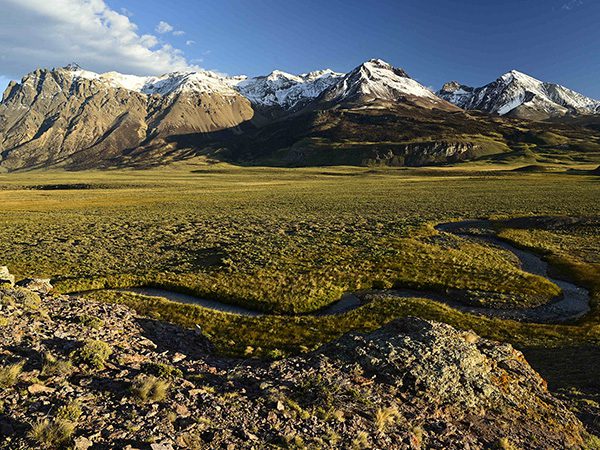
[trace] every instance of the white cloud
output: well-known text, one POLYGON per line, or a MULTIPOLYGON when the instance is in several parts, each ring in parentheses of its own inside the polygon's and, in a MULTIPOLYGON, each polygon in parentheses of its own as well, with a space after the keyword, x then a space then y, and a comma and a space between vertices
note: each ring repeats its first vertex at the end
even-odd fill
POLYGON ((160 44, 157 37, 149 34, 139 35, 135 24, 125 15, 110 9, 103 0, 1 0, 2 10, 0 18, 0 74, 5 77, 19 78, 24 74, 38 67, 58 67, 74 61, 86 69, 101 72, 115 70, 126 73, 145 75, 163 73, 168 71, 189 69, 190 65, 181 51, 166 44, 160 44))
POLYGON ((155 30, 157 33, 162 34, 168 33, 174 30, 174 27, 168 23, 164 21, 160 21, 156 27, 155 30))
POLYGON ((188 46, 191 46, 195 44, 196 42, 193 40, 188 40, 184 43, 188 46))
POLYGON ((177 30, 172 33, 175 36, 181 36, 185 35, 185 31, 179 30, 177 30))

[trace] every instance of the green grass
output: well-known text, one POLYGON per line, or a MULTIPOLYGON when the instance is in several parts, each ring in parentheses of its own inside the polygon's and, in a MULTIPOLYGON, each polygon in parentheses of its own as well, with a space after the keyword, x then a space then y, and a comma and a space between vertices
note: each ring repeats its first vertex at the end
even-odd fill
MULTIPOLYGON (((24 175, 2 176, 0 182, 6 188, 0 194, 4 209, 0 224, 4 230, 0 238, 0 252, 17 276, 45 275, 54 279, 59 290, 78 291, 105 285, 114 286, 156 284, 283 314, 315 310, 338 298, 342 292, 384 284, 437 289, 474 287, 502 292, 510 290, 547 298, 557 293, 551 285, 518 271, 505 253, 456 240, 441 244, 424 225, 430 222, 498 214, 589 212, 596 210, 593 200, 599 189, 582 177, 557 176, 457 177, 423 177, 404 170, 385 170, 373 175, 364 169, 348 168, 327 170, 335 175, 320 175, 321 170, 295 170, 239 169, 226 167, 214 172, 193 173, 182 171, 131 172, 68 174, 72 183, 83 177, 90 186, 99 185, 101 189, 46 191, 21 189, 30 179, 24 175), (20 189, 7 190, 12 184, 20 189)), ((36 174, 35 184, 60 183, 65 174, 36 174)))
MULTIPOLYGON (((59 290, 69 292, 100 288, 145 285, 163 287, 276 313, 260 319, 228 315, 193 306, 121 293, 97 292, 91 298, 126 303, 144 314, 192 327, 200 323, 222 352, 243 354, 250 345, 258 356, 277 350, 292 352, 314 347, 352 329, 371 330, 398 316, 417 315, 472 329, 485 336, 508 341, 520 346, 559 346, 597 341, 597 309, 579 324, 555 326, 531 325, 471 316, 430 300, 382 298, 340 317, 283 316, 315 310, 339 298, 344 291, 378 287, 408 287, 441 291, 448 289, 474 289, 520 294, 518 307, 537 304, 558 294, 557 287, 541 278, 522 273, 508 252, 434 232, 431 224, 462 218, 556 215, 598 216, 600 187, 597 177, 551 173, 485 173, 474 162, 457 172, 454 168, 437 169, 424 175, 422 170, 347 167, 302 169, 243 168, 228 166, 177 166, 162 170, 71 173, 43 172, 0 176, 0 201, 4 208, 0 220, 0 253, 16 276, 51 277, 59 290), (85 189, 39 190, 39 185, 85 184, 85 189)), ((598 236, 591 235, 583 245, 598 244, 598 236)))

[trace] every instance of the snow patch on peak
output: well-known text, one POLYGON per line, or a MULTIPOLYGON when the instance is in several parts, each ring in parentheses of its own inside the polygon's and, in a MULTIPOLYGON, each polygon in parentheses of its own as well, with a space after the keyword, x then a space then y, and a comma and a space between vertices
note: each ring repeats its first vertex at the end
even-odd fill
POLYGON ((415 80, 411 79, 404 70, 394 67, 381 59, 373 59, 366 62, 356 68, 344 77, 334 86, 324 94, 326 101, 340 101, 357 98, 387 100, 393 101, 405 97, 416 97, 425 98, 435 101, 439 101, 435 94, 415 80))
POLYGON ((218 93, 224 95, 238 95, 231 86, 240 82, 242 78, 229 78, 211 71, 185 72, 173 72, 158 76, 150 76, 146 77, 122 74, 114 71, 100 74, 82 69, 78 67, 71 67, 68 71, 76 83, 79 79, 92 80, 112 88, 129 90, 147 95, 159 95, 163 96, 187 92, 200 93, 218 93))
POLYGON ((381 59, 375 58, 369 60, 362 64, 364 66, 372 66, 389 69, 393 68, 393 66, 387 62, 381 59))
POLYGON ((523 110, 525 114, 546 117, 555 117, 570 114, 594 114, 600 112, 600 102, 584 96, 576 92, 557 84, 543 82, 531 76, 516 70, 511 70, 500 77, 494 82, 482 87, 465 89, 462 85, 457 91, 452 83, 446 85, 437 93, 440 97, 463 108, 480 110, 501 115, 523 110))
POLYGON ((278 70, 273 71, 270 75, 250 78, 240 82, 236 87, 240 93, 250 100, 254 104, 263 107, 280 107, 288 110, 305 103, 317 97, 325 90, 335 83, 343 75, 327 69, 299 75, 294 75, 278 70))
POLYGON ((330 69, 325 69, 323 70, 319 70, 306 73, 300 75, 304 80, 308 81, 312 81, 318 79, 322 77, 333 77, 340 78, 345 74, 336 72, 330 69))
POLYGON ((525 84, 539 86, 537 85, 543 84, 543 82, 531 76, 516 70, 512 70, 501 76, 499 79, 505 82, 516 82, 525 84))

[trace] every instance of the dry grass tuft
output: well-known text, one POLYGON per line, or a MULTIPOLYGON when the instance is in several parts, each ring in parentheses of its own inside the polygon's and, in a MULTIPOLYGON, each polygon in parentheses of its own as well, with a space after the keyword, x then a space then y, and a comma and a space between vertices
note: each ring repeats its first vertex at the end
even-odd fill
POLYGON ((142 402, 147 403, 145 402, 153 403, 162 401, 166 398, 170 384, 167 382, 153 376, 139 375, 134 380, 131 387, 131 392, 134 396, 136 398, 142 402))

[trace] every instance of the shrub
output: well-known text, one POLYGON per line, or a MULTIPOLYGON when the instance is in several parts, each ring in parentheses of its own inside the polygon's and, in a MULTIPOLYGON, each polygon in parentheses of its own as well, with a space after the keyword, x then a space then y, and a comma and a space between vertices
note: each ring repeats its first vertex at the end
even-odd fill
POLYGON ((44 361, 41 372, 41 376, 47 377, 54 376, 61 376, 69 375, 73 369, 71 361, 57 358, 47 351, 44 356, 44 361))
POLYGON ((163 363, 157 363, 151 362, 144 365, 144 369, 146 372, 159 378, 168 379, 178 378, 184 376, 181 370, 173 366, 163 363))
POLYGON ((43 419, 36 422, 29 433, 29 437, 44 448, 63 448, 63 445, 69 441, 74 431, 75 427, 74 423, 64 419, 56 418, 52 420, 43 419))
POLYGON ((17 363, 0 367, 0 387, 7 388, 15 385, 22 371, 24 363, 17 363))
POLYGON ((77 401, 72 401, 67 404, 59 408, 56 414, 56 418, 66 420, 72 422, 77 422, 82 414, 80 403, 77 401))
POLYGON ((374 415, 374 422, 376 427, 378 431, 383 433, 389 426, 393 425, 397 418, 399 413, 398 409, 395 407, 385 407, 377 410, 374 415))
POLYGON ((102 369, 107 359, 112 353, 111 347, 105 342, 97 340, 90 340, 84 344, 81 348, 75 351, 71 355, 71 359, 78 364, 85 364, 96 369, 102 369))
POLYGON ((134 380, 131 387, 131 393, 138 399, 143 402, 159 402, 165 399, 170 385, 165 381, 153 376, 139 375, 134 380))
POLYGON ((86 314, 82 314, 78 319, 80 324, 97 330, 103 327, 105 322, 101 319, 97 317, 86 314))

